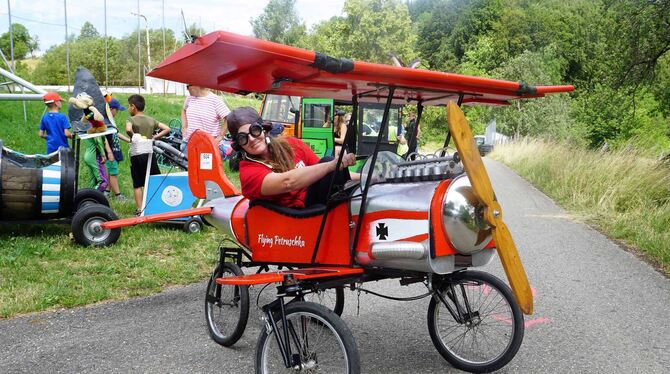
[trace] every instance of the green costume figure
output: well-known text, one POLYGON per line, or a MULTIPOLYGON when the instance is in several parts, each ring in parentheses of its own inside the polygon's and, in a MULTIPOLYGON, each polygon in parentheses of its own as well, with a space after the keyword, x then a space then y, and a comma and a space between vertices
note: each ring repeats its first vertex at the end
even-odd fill
POLYGON ((81 142, 85 147, 83 158, 84 164, 88 169, 91 176, 87 187, 96 189, 104 193, 108 183, 106 173, 104 169, 104 158, 105 150, 103 137, 93 137, 95 138, 86 139, 81 142))

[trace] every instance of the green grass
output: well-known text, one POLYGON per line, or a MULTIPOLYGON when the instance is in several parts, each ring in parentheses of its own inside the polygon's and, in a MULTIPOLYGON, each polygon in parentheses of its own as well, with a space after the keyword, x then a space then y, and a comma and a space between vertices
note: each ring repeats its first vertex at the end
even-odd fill
MULTIPOLYGON (((86 248, 76 245, 70 238, 70 225, 50 224, 35 225, 1 224, 0 229, 0 318, 12 317, 17 314, 90 304, 99 301, 147 295, 158 292, 168 286, 187 284, 199 281, 208 275, 218 258, 217 247, 224 236, 209 226, 201 233, 187 234, 176 225, 160 224, 145 224, 122 229, 121 237, 115 245, 104 248, 86 248)), ((6 146, 27 154, 45 152, 45 140, 36 137, 45 105, 38 102, 27 102, 28 122, 24 123, 22 102, 3 102, 0 108, 0 137, 6 146)), ((183 97, 155 95, 147 97, 147 114, 166 124, 173 118, 179 118, 183 97)), ((135 208, 132 199, 132 185, 127 157, 127 145, 122 142, 126 158, 120 165, 120 177, 121 191, 130 199, 120 204, 113 199, 110 204, 119 217, 131 217, 135 208)), ((230 108, 249 105, 257 108, 261 105, 258 100, 230 95, 224 98, 230 108)), ((128 114, 122 111, 117 118, 117 124, 124 124, 128 114)), ((114 94, 124 105, 129 95, 114 94)), ((228 173, 232 181, 239 186, 237 174, 228 173)), ((85 175, 80 175, 80 183, 85 180, 85 175)))
POLYGON ((576 217, 593 225, 612 238, 618 239, 642 254, 670 276, 670 169, 667 163, 646 158, 632 151, 599 152, 538 140, 525 140, 503 146, 498 146, 490 156, 505 163, 548 195, 576 217))

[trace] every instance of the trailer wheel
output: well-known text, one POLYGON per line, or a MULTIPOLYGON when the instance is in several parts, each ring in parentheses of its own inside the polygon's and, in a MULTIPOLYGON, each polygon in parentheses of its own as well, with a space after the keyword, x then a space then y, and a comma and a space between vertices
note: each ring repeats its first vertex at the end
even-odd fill
POLYGON ((188 220, 187 220, 182 229, 188 233, 196 233, 201 231, 203 227, 203 225, 202 221, 198 218, 192 218, 188 220))
POLYGON ((121 228, 109 229, 106 230, 101 227, 101 224, 118 219, 117 215, 108 206, 97 204, 83 206, 74 216, 72 220, 72 231, 74 239, 78 244, 85 246, 94 246, 98 247, 112 245, 119 239, 121 228))
POLYGON ((109 207, 109 203, 107 199, 103 193, 97 190, 93 189, 81 189, 75 194, 73 207, 74 207, 73 213, 77 212, 82 208, 89 205, 94 204, 99 204, 104 206, 109 207))

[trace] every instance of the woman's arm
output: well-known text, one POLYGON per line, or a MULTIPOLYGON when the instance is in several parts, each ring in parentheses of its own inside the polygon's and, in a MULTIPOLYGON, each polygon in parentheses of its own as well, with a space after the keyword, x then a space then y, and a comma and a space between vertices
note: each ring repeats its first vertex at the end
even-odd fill
POLYGON ((182 125, 181 129, 183 136, 186 136, 188 125, 186 113, 186 108, 183 108, 181 112, 181 119, 182 125))
MULTIPOLYGON (((261 190, 261 194, 266 195, 275 195, 308 187, 323 177, 330 172, 336 170, 337 158, 330 161, 300 168, 281 173, 271 173, 265 176, 262 183, 261 190)), ((355 164, 355 154, 345 154, 342 160, 341 169, 355 164)))

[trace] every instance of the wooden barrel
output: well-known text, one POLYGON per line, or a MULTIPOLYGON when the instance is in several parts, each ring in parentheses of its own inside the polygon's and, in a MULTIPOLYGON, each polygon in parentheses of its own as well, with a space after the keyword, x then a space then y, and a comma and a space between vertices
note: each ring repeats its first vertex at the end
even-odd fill
POLYGON ((46 219, 66 217, 71 214, 74 195, 74 158, 71 150, 62 148, 59 151, 59 161, 43 166, 36 162, 29 156, 24 156, 8 150, 4 149, 0 161, 0 220, 6 221, 46 219))

